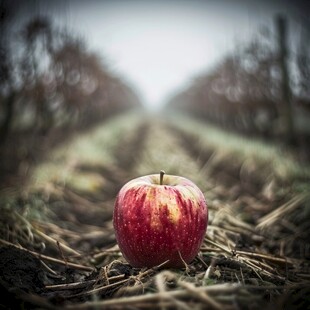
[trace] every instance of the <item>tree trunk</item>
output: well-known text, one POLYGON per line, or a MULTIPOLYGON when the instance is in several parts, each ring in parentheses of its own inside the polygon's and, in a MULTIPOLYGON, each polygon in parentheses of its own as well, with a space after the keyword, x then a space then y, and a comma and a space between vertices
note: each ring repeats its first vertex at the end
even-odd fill
POLYGON ((289 72, 287 62, 288 55, 287 42, 287 20, 282 16, 277 16, 276 21, 278 35, 279 61, 279 65, 281 72, 282 79, 281 80, 281 88, 282 100, 280 109, 281 115, 283 119, 286 138, 287 143, 292 144, 296 143, 295 138, 295 131, 293 110, 292 103, 292 94, 290 86, 289 72))
POLYGON ((5 103, 5 116, 2 124, 0 128, 0 145, 2 145, 6 142, 11 126, 13 122, 14 110, 14 106, 16 94, 13 90, 8 96, 8 97, 3 100, 5 100, 4 105, 5 103))

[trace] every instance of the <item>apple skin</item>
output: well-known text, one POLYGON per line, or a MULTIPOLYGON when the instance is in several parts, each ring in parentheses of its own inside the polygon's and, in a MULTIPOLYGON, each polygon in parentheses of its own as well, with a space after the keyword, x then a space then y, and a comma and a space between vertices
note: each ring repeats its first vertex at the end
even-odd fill
POLYGON ((194 259, 198 252, 203 241, 206 232, 208 221, 208 211, 206 202, 203 194, 199 188, 191 181, 183 177, 171 175, 165 175, 161 185, 159 174, 138 177, 125 184, 120 190, 116 198, 113 215, 113 223, 117 242, 124 257, 133 267, 151 267, 156 266, 168 260, 164 267, 184 267, 184 262, 188 264, 194 259))

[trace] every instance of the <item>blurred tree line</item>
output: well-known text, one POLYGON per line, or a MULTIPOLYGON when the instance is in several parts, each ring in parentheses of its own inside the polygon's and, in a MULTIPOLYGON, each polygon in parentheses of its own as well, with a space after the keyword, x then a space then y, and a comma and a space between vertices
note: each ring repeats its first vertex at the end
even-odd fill
POLYGON ((84 40, 77 35, 64 29, 57 28, 48 17, 39 16, 30 20, 16 32, 12 32, 12 20, 14 16, 14 8, 8 6, 8 2, 2 1, 0 11, 0 144, 4 144, 12 133, 21 132, 32 135, 48 135, 52 129, 84 128, 97 123, 112 114, 139 105, 138 98, 131 88, 118 78, 108 71, 102 60, 96 53, 89 51, 84 40))
POLYGON ((293 49, 288 39, 288 22, 283 16, 275 16, 275 26, 272 30, 265 27, 260 30, 252 41, 246 45, 237 47, 233 53, 229 55, 214 67, 212 71, 195 79, 193 83, 184 91, 174 96, 169 103, 170 107, 178 108, 199 116, 230 130, 234 130, 252 135, 257 135, 267 138, 284 138, 287 143, 294 144, 302 131, 305 137, 310 134, 310 49, 309 30, 304 24, 300 24, 299 38, 295 37, 293 49))

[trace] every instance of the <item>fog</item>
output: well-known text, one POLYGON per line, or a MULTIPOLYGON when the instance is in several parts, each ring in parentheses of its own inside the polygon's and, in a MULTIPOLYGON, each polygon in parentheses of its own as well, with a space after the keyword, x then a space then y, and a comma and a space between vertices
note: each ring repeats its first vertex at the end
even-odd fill
POLYGON ((253 34, 263 27, 272 26, 274 15, 281 13, 290 17, 290 21, 293 26, 297 15, 304 9, 302 2, 276 1, 140 1, 42 1, 12 2, 19 10, 19 17, 15 22, 20 25, 28 18, 37 14, 49 16, 57 24, 66 26, 68 30, 76 32, 86 39, 89 48, 98 52, 112 71, 123 78, 139 95, 143 104, 152 110, 158 109, 174 94, 181 91, 185 87, 197 76, 215 66, 226 54, 249 41, 253 34))

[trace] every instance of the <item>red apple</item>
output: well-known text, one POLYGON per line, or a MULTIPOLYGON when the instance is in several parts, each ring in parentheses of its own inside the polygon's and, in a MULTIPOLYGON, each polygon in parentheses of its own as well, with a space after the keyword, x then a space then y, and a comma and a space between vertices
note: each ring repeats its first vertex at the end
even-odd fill
POLYGON ((196 256, 203 241, 207 227, 208 213, 206 202, 203 193, 193 182, 183 177, 171 175, 166 175, 162 173, 139 177, 128 182, 122 187, 117 196, 114 207, 113 222, 117 242, 124 257, 133 267, 154 267, 168 260, 164 267, 184 267, 184 263, 190 263, 196 256))

